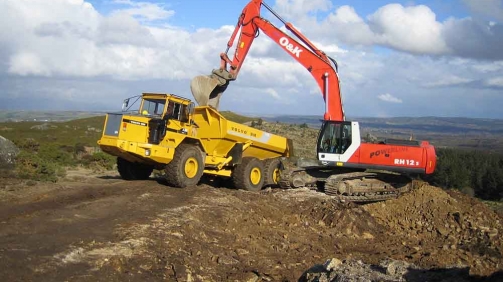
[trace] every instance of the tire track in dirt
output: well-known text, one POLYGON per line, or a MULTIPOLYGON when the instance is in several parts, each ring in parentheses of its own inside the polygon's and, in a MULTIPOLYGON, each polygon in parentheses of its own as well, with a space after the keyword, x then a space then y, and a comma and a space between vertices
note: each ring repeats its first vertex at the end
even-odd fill
POLYGON ((92 244, 98 245, 113 242, 120 242, 120 234, 115 233, 115 227, 120 224, 146 221, 160 210, 170 207, 181 205, 196 191, 172 189, 154 180, 133 182, 120 181, 111 184, 93 183, 65 183, 56 186, 53 191, 44 186, 44 193, 31 193, 26 197, 20 197, 17 203, 2 203, 0 210, 0 268, 3 269, 0 276, 17 280, 23 278, 30 280, 37 278, 44 280, 63 280, 72 275, 86 274, 89 270, 89 265, 85 263, 76 263, 70 268, 63 264, 59 264, 58 260, 63 259, 57 254, 70 250, 78 249, 81 245, 92 244))

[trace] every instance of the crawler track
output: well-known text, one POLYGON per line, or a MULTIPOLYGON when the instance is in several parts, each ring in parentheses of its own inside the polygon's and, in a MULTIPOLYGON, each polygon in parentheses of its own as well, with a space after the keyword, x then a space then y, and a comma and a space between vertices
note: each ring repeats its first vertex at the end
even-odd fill
POLYGON ((385 173, 354 172, 329 176, 325 181, 324 192, 329 195, 335 196, 342 201, 361 202, 373 202, 382 201, 398 197, 400 194, 408 192, 411 187, 411 180, 407 177, 385 173))
POLYGON ((353 202, 362 203, 383 201, 395 198, 411 190, 412 184, 411 179, 403 175, 380 172, 360 172, 338 173, 332 173, 324 177, 314 177, 304 170, 299 169, 283 173, 280 180, 279 185, 282 188, 288 189, 306 187, 310 189, 317 189, 344 202, 353 202))

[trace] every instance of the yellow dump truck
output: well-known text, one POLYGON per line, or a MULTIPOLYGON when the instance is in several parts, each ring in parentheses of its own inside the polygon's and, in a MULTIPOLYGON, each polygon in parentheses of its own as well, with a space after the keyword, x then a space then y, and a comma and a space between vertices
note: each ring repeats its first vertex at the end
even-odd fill
POLYGON ((196 185, 204 174, 213 175, 220 177, 231 178, 236 188, 257 191, 268 185, 277 184, 281 163, 279 158, 292 156, 293 150, 292 143, 289 139, 228 120, 212 107, 206 106, 195 106, 191 100, 172 94, 142 93, 144 94, 124 100, 123 111, 119 113, 107 113, 103 133, 98 143, 103 151, 117 157, 117 169, 124 180, 136 180, 147 179, 154 169, 164 170, 167 182, 172 186, 181 187, 196 185), (129 109, 138 101, 138 109, 132 111, 129 109), (135 98, 133 105, 128 104, 135 98))

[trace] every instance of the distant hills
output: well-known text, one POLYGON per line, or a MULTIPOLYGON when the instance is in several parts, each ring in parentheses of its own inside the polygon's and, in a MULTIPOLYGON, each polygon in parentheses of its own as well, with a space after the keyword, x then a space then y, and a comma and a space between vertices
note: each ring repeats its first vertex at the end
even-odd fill
MULTIPOLYGON (((361 118, 348 118, 348 120, 358 121, 362 132, 362 136, 369 134, 382 138, 396 138, 405 139, 426 140, 438 147, 453 147, 484 150, 503 153, 503 120, 499 119, 470 118, 458 117, 409 117, 375 118, 363 117, 361 118)), ((306 116, 284 115, 286 116, 265 117, 264 120, 271 122, 275 122, 295 124, 306 124, 310 127, 319 128, 321 124, 319 116, 306 116)))
MULTIPOLYGON (((503 134, 503 120, 497 119, 470 118, 458 117, 404 117, 382 118, 356 117, 347 119, 351 121, 358 121, 361 127, 377 128, 388 129, 392 130, 397 129, 443 133, 458 133, 475 132, 487 134, 503 134)), ((305 123, 311 127, 318 127, 322 124, 320 123, 321 116, 307 116, 285 115, 277 115, 279 116, 265 117, 263 119, 269 122, 277 122, 295 124, 301 124, 305 123)))
MULTIPOLYGON (((393 138, 426 140, 438 147, 452 147, 478 149, 488 151, 503 152, 503 120, 497 119, 470 118, 458 117, 402 117, 384 118, 354 117, 347 120, 359 121, 363 137, 369 134, 379 138, 393 138)), ((79 111, 0 111, 0 123, 26 121, 33 122, 32 126, 39 122, 61 122, 91 117, 105 116, 105 112, 79 111)), ((262 120, 272 123, 276 122, 290 124, 306 125, 312 128, 319 128, 321 124, 320 120, 321 116, 280 115, 276 116, 263 116, 262 120)), ((260 117, 249 117, 228 111, 222 111, 223 115, 232 120, 242 123, 258 119, 260 117)), ((92 124, 100 129, 102 125, 92 124)))
POLYGON ((71 120, 96 116, 105 115, 106 112, 82 111, 20 111, 0 110, 0 122, 9 122, 32 121, 40 121, 44 122, 57 121, 67 121, 71 120))

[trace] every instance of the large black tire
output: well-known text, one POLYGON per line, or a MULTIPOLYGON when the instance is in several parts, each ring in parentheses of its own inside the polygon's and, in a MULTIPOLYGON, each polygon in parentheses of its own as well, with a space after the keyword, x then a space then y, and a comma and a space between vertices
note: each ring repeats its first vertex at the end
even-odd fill
POLYGON ((167 164, 165 168, 166 176, 166 180, 170 186, 181 188, 184 188, 190 186, 194 186, 198 184, 203 174, 204 167, 204 163, 201 151, 196 145, 180 144, 175 150, 174 158, 171 162, 167 164))
POLYGON ((256 158, 252 157, 244 157, 241 163, 236 166, 232 174, 232 178, 234 186, 239 189, 244 189, 250 191, 259 191, 262 189, 264 182, 264 167, 262 162, 256 158))
POLYGON ((281 162, 279 158, 275 158, 273 159, 269 159, 264 162, 264 174, 265 172, 264 186, 277 186, 278 184, 279 177, 280 171, 282 167, 281 162))
POLYGON ((148 179, 151 174, 153 170, 153 167, 148 165, 137 163, 130 162, 122 158, 118 157, 117 160, 117 168, 120 175, 124 180, 144 180, 148 179))

